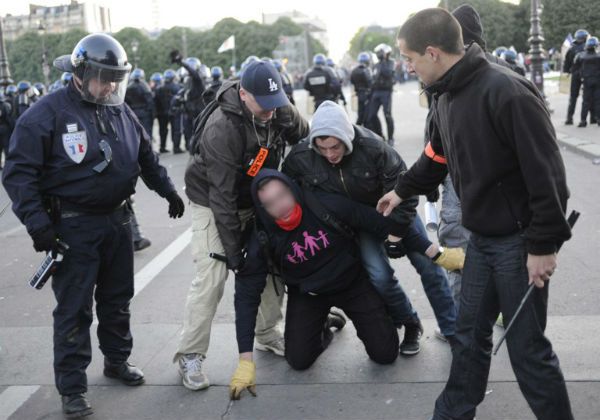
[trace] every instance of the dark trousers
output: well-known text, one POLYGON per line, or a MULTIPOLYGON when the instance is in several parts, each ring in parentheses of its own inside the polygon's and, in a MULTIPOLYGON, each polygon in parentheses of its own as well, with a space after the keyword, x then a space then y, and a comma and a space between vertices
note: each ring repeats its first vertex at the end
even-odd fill
POLYGON ((583 86, 583 97, 581 113, 581 121, 586 121, 587 119, 588 113, 590 113, 591 121, 600 121, 600 81, 584 81, 583 86))
POLYGON ((575 111, 577 99, 580 93, 581 87, 582 81, 581 83, 581 78, 579 74, 575 73, 576 74, 571 74, 570 87, 570 95, 567 114, 567 119, 570 120, 572 119, 575 111))
POLYGON ((169 116, 167 115, 158 115, 157 118, 159 127, 160 147, 161 150, 166 149, 167 138, 169 130, 169 116))
POLYGON ((387 127, 387 140, 392 139, 394 134, 394 121, 392 115, 392 91, 386 90, 375 90, 372 94, 369 103, 369 110, 367 120, 367 127, 379 135, 383 137, 381 126, 378 120, 378 111, 382 106, 387 127))
MULTIPOLYGON (((436 401, 434 419, 438 420, 473 419, 478 404, 483 401, 487 385, 491 358, 493 325, 501 311, 505 325, 509 323, 528 287, 527 256, 524 238, 519 234, 502 237, 485 237, 473 233, 468 246, 463 274, 459 312, 456 327, 456 342, 449 379, 443 392, 436 401)), ((566 387, 557 356, 553 351, 551 343, 544 335, 547 317, 548 283, 545 288, 534 290, 508 335, 506 343, 512 367, 520 388, 535 416, 542 420, 568 420, 573 419, 566 387)))
POLYGON ((101 350, 105 357, 115 362, 125 361, 130 355, 133 343, 130 331, 130 319, 129 304, 134 292, 133 250, 130 223, 130 213, 125 207, 109 215, 86 215, 63 219, 55 226, 58 236, 70 247, 51 282, 57 303, 53 313, 54 323, 54 366, 56 387, 61 395, 86 392, 87 388, 86 369, 91 360, 90 326, 92 322, 92 304, 95 297, 98 322, 97 333, 101 350))
POLYGON ((364 345, 367 353, 372 360, 380 364, 389 364, 394 362, 398 355, 399 345, 398 333, 391 319, 386 311, 385 305, 382 299, 369 282, 366 273, 362 275, 346 289, 331 295, 319 295, 315 296, 301 293, 293 287, 289 287, 285 329, 285 358, 293 369, 302 370, 309 368, 330 343, 330 334, 324 328, 328 314, 332 306, 342 309, 352 321, 357 331, 357 335, 364 345))
POLYGON ((368 109, 369 96, 368 92, 364 91, 360 91, 357 93, 358 111, 358 116, 356 124, 359 125, 365 125, 367 117, 368 109))
POLYGON ((195 115, 188 113, 184 113, 183 120, 183 134, 184 134, 186 150, 189 150, 189 147, 193 133, 193 126, 195 115))
POLYGON ((183 121, 184 118, 183 113, 177 113, 169 117, 171 128, 171 138, 173 145, 173 149, 181 149, 181 144, 183 121))

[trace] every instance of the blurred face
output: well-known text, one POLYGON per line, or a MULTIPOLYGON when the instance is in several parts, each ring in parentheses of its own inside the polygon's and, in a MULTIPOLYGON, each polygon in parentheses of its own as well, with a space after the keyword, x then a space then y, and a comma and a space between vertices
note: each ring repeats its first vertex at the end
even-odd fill
POLYGON ((398 47, 402 56, 405 61, 408 70, 410 74, 416 74, 426 86, 433 84, 437 81, 444 75, 445 71, 443 67, 440 53, 442 52, 438 48, 432 47, 427 47, 424 54, 413 51, 408 48, 404 39, 398 39, 398 47))
POLYGON ((270 216, 275 219, 288 220, 292 214, 296 204, 295 198, 288 186, 279 180, 275 179, 262 186, 258 191, 258 197, 261 205, 270 216))
POLYGON ((345 155, 347 149, 344 143, 340 140, 333 136, 325 138, 317 138, 314 143, 318 150, 320 154, 328 160, 328 162, 334 165, 340 163, 345 155))
POLYGON ((274 113, 274 109, 268 110, 264 110, 256 101, 253 95, 242 88, 240 88, 240 99, 244 102, 246 106, 255 117, 264 123, 268 122, 273 117, 274 113))

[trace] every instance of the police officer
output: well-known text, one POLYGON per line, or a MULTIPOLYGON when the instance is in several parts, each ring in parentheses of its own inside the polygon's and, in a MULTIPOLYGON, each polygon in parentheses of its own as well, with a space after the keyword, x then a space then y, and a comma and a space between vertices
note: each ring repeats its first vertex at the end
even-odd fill
POLYGON ((17 93, 13 100, 13 117, 16 121, 31 105, 37 101, 38 97, 37 90, 33 87, 29 81, 24 80, 17 83, 17 93))
POLYGON ((517 60, 517 53, 514 51, 509 49, 504 52, 503 55, 504 60, 508 63, 511 69, 518 74, 522 76, 526 76, 526 71, 522 64, 518 63, 517 60))
POLYGON ((162 84, 163 82, 163 77, 161 73, 160 72, 156 72, 151 75, 150 80, 150 86, 153 93, 154 95, 156 91, 162 84))
POLYGON ((155 100, 156 112, 159 125, 160 147, 160 153, 166 153, 170 151, 166 148, 167 137, 169 130, 169 123, 171 130, 171 138, 174 148, 174 153, 183 153, 180 147, 181 135, 181 127, 179 115, 174 115, 172 107, 173 99, 182 88, 177 81, 177 77, 175 71, 171 69, 166 69, 163 76, 164 82, 156 91, 155 100))
POLYGON ((12 114, 12 102, 10 97, 6 96, 0 91, 0 169, 2 169, 2 153, 5 157, 5 159, 8 154, 8 142, 13 130, 14 126, 14 120, 12 114))
POLYGON ((205 104, 209 103, 216 98, 216 95, 223 83, 222 81, 223 71, 220 66, 212 67, 210 71, 212 80, 211 80, 210 84, 204 92, 203 95, 203 99, 205 104))
POLYGON ((315 106, 315 111, 321 103, 327 100, 335 101, 336 98, 340 89, 340 85, 339 80, 330 69, 326 67, 326 58, 324 54, 318 53, 313 58, 314 67, 307 72, 304 77, 304 89, 308 91, 309 95, 314 98, 315 106))
POLYGON ((68 72, 63 72, 61 76, 61 82, 63 86, 67 86, 71 80, 72 78, 72 73, 68 72))
POLYGON ((581 120, 578 127, 586 127, 587 123, 587 114, 591 114, 590 118, 592 123, 597 122, 600 126, 600 53, 597 52, 599 42, 597 37, 590 37, 586 42, 584 51, 578 54, 575 58, 573 68, 580 71, 583 84, 583 97, 581 113, 581 120))
POLYGON ((575 32, 575 38, 572 45, 567 52, 565 58, 562 72, 571 74, 570 89, 570 95, 566 122, 565 120, 565 125, 572 125, 576 104, 581 88, 581 73, 577 68, 573 69, 574 60, 577 55, 584 50, 586 41, 589 35, 588 30, 580 29, 575 32))
POLYGON ((38 96, 40 97, 44 96, 47 92, 46 86, 42 83, 40 82, 36 82, 35 84, 34 82, 34 87, 37 91, 38 96))
POLYGON ((95 296, 100 349, 104 355, 104 375, 132 386, 144 383, 144 374, 128 361, 132 346, 129 305, 134 289, 133 254, 129 211, 124 202, 134 191, 137 178, 141 174, 146 185, 168 201, 170 217, 182 217, 185 205, 151 147, 150 138, 131 109, 123 101, 131 67, 122 46, 107 34, 86 35, 75 47, 72 54, 57 58, 54 64, 59 70, 74 72, 74 77, 67 87, 41 98, 38 104, 25 112, 17 123, 10 141, 9 155, 3 175, 3 184, 13 202, 13 209, 31 236, 36 252, 55 252, 58 238, 70 247, 51 282, 57 303, 54 313, 54 369, 56 386, 62 397, 63 411, 68 418, 85 416, 93 413, 86 396, 87 386, 86 369, 91 360, 90 326, 92 322, 92 300, 95 296))
POLYGON ((393 133, 394 135, 394 123, 392 115, 392 94, 395 81, 395 62, 391 57, 392 48, 386 44, 379 44, 374 50, 379 61, 375 66, 373 74, 374 79, 371 98, 369 104, 369 111, 367 119, 367 127, 378 134, 383 137, 383 134, 380 125, 376 120, 378 120, 378 111, 382 106, 387 127, 387 136, 388 144, 393 146, 394 142, 393 133))
POLYGON ((286 94, 290 103, 294 105, 295 101, 293 95, 294 88, 293 81, 291 75, 287 71, 282 61, 278 59, 274 59, 272 62, 274 66, 279 72, 282 79, 283 87, 284 91, 286 94))
POLYGON ((151 139, 152 137, 153 120, 154 108, 154 101, 151 88, 145 80, 145 73, 143 69, 137 68, 131 72, 131 81, 127 87, 125 97, 125 101, 131 108, 148 134, 151 139))
POLYGON ((358 101, 358 118, 356 124, 359 125, 364 125, 366 121, 367 108, 373 82, 372 73, 370 67, 370 58, 369 54, 365 52, 361 52, 357 59, 359 63, 351 72, 350 80, 354 88, 358 101))
POLYGON ((204 102, 202 96, 205 89, 204 77, 201 73, 201 61, 195 57, 189 57, 184 60, 179 51, 173 50, 170 54, 171 62, 182 66, 187 72, 187 76, 183 79, 184 97, 183 101, 185 113, 183 115, 183 130, 186 144, 187 149, 193 133, 193 123, 196 118, 204 108, 204 102))
POLYGON ((342 87, 344 78, 344 76, 340 69, 338 69, 333 59, 328 57, 326 61, 327 68, 329 68, 338 80, 339 88, 334 102, 341 100, 345 107, 347 105, 347 101, 343 93, 342 87))

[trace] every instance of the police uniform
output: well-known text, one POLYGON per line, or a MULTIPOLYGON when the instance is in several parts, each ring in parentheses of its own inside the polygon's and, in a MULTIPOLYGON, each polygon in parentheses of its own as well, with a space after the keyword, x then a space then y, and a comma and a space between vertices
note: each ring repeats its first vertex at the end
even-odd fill
POLYGON ((365 125, 367 114, 367 107, 371 91, 372 83, 373 83, 371 70, 367 65, 361 63, 352 70, 350 78, 351 82, 353 85, 357 96, 358 104, 358 118, 356 124, 359 125, 365 125))
POLYGON ((63 397, 63 410, 66 415, 89 415, 91 408, 85 397, 87 386, 86 369, 91 360, 90 326, 93 320, 92 305, 95 297, 98 322, 97 333, 101 350, 105 357, 104 375, 117 378, 129 385, 143 384, 143 373, 127 362, 132 346, 129 305, 134 292, 133 250, 130 221, 131 215, 124 201, 134 193, 138 176, 142 175, 147 186, 169 201, 169 215, 179 218, 183 213, 183 204, 166 172, 152 151, 150 138, 130 108, 119 98, 110 97, 113 102, 91 103, 89 85, 91 76, 106 77, 106 59, 95 68, 88 58, 107 44, 123 56, 120 67, 108 74, 121 73, 119 81, 113 83, 123 95, 129 69, 124 50, 113 38, 103 34, 93 34, 81 39, 71 56, 60 57, 55 64, 70 60, 83 82, 73 79, 66 88, 58 90, 42 98, 20 117, 11 137, 7 161, 3 176, 3 184, 13 202, 13 210, 32 237, 37 251, 51 251, 58 238, 69 246, 52 280, 52 287, 57 303, 53 313, 54 323, 54 367, 56 388, 63 397))
POLYGON ((392 94, 395 81, 394 75, 395 71, 395 61, 386 57, 381 59, 375 66, 373 74, 374 79, 367 120, 367 127, 381 136, 383 135, 378 119, 377 115, 380 107, 383 107, 384 116, 386 121, 387 129, 387 138, 390 143, 393 143, 394 123, 392 115, 392 94))
POLYGON ((139 120, 150 137, 152 138, 154 113, 154 100, 152 91, 147 82, 141 79, 131 81, 127 89, 125 101, 131 108, 139 120))

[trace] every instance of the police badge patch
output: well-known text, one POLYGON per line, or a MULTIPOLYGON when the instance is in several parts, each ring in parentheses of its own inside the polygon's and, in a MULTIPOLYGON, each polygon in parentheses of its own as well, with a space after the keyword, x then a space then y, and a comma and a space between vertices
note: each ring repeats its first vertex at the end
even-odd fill
POLYGON ((77 131, 73 132, 69 132, 62 135, 63 146, 67 154, 71 160, 78 164, 82 162, 86 154, 88 146, 87 137, 85 131, 77 131))

